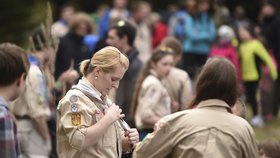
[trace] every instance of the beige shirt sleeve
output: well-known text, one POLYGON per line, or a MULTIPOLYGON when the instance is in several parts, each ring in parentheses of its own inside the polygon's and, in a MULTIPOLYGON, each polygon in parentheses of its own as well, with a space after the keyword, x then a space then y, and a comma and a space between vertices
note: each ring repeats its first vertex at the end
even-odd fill
POLYGON ((138 100, 138 105, 136 113, 137 113, 137 116, 139 116, 141 120, 146 120, 151 119, 149 118, 155 115, 155 114, 153 110, 157 105, 158 104, 161 97, 161 92, 160 94, 159 87, 155 84, 153 84, 141 90, 141 93, 138 100))
POLYGON ((47 98, 47 88, 46 83, 43 77, 43 75, 40 69, 36 66, 32 65, 30 68, 26 81, 26 88, 24 94, 25 99, 28 107, 28 115, 32 118, 36 118, 42 116, 50 116, 50 111, 47 98))
POLYGON ((186 75, 184 80, 182 82, 181 92, 179 93, 180 97, 181 110, 188 109, 189 109, 189 105, 193 98, 193 93, 191 81, 188 75, 186 75))
MULTIPOLYGON (((159 130, 147 135, 143 141, 138 143, 133 153, 133 158, 164 158, 169 156, 167 155, 172 152, 173 146, 172 145, 174 142, 174 131, 175 133, 177 132, 172 130, 172 128, 168 122, 166 122, 166 124, 159 130)), ((166 121, 168 120, 170 116, 167 116, 161 119, 166 121)), ((170 156, 169 157, 173 157, 171 156, 170 156)))
POLYGON ((92 125, 95 117, 93 117, 95 112, 87 107, 87 106, 83 101, 82 97, 77 96, 78 98, 76 102, 72 103, 68 100, 62 100, 59 104, 57 111, 58 111, 58 116, 60 116, 57 121, 58 123, 58 132, 63 134, 66 135, 69 143, 72 147, 78 150, 82 150, 82 144, 84 143, 87 130, 88 127, 92 125))

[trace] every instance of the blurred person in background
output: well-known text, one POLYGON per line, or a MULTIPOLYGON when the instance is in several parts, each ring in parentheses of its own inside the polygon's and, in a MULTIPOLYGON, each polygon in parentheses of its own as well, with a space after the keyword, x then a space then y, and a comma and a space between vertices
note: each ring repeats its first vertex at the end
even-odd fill
POLYGON ((172 15, 168 23, 169 27, 167 28, 169 28, 168 33, 169 31, 169 35, 175 36, 177 38, 182 42, 184 39, 186 34, 185 31, 186 24, 186 20, 188 17, 189 16, 193 16, 196 14, 197 10, 197 4, 195 0, 183 0, 181 5, 182 7, 183 8, 176 12, 175 12, 173 16, 172 15))
POLYGON ((125 20, 120 20, 114 25, 110 28, 109 29, 108 33, 108 37, 106 41, 108 45, 116 47, 118 49, 128 57, 130 65, 129 65, 128 69, 124 75, 122 80, 120 81, 118 89, 116 90, 116 94, 115 98, 116 104, 120 106, 126 116, 123 120, 126 120, 130 126, 135 127, 134 120, 134 118, 130 115, 129 115, 131 107, 132 97, 134 90, 137 78, 139 73, 142 68, 143 64, 139 58, 139 54, 138 50, 133 46, 136 35, 136 28, 129 22, 125 20))
POLYGON ((129 21, 136 27, 137 31, 136 38, 134 43, 135 47, 139 50, 139 56, 140 60, 144 63, 146 63, 151 56, 152 52, 152 35, 150 27, 150 22, 149 24, 148 18, 151 12, 151 7, 149 3, 145 1, 139 0, 141 1, 135 1, 132 5, 132 14, 129 18, 129 21))
POLYGON ((231 61, 234 65, 237 71, 237 73, 239 81, 241 81, 241 77, 240 66, 238 57, 238 53, 235 47, 233 46, 232 41, 234 40, 235 36, 234 30, 230 27, 226 25, 222 25, 222 26, 218 28, 218 43, 212 47, 210 52, 209 57, 220 56, 220 57, 224 57, 231 61))
POLYGON ((238 116, 232 114, 231 107, 236 103, 237 95, 237 78, 235 69, 232 63, 224 58, 214 57, 209 59, 203 67, 198 77, 196 85, 196 95, 191 104, 196 106, 196 109, 186 110, 175 113, 164 117, 156 124, 155 131, 147 136, 142 142, 138 143, 133 153, 133 158, 143 158, 147 157, 152 158, 166 157, 171 158, 184 158, 188 157, 197 158, 211 157, 226 158, 258 158, 258 152, 257 145, 253 129, 246 120, 238 116))
POLYGON ((51 148, 51 140, 47 122, 51 115, 50 105, 49 98, 49 94, 46 77, 44 73, 44 66, 43 64, 46 57, 45 54, 42 50, 37 50, 28 55, 30 66, 26 79, 26 86, 23 94, 19 96, 16 100, 11 103, 11 111, 15 116, 17 120, 19 137, 21 150, 23 158, 36 157, 47 158, 50 156, 51 148))
POLYGON ((126 0, 113 0, 113 5, 111 9, 106 10, 100 20, 98 29, 99 33, 98 33, 100 38, 104 38, 106 34, 111 25, 119 20, 123 19, 127 19, 130 15, 130 12, 127 7, 128 3, 128 1, 126 0))
POLYGON ((68 4, 65 4, 61 7, 60 12, 60 19, 54 23, 53 24, 51 30, 52 35, 55 37, 60 38, 67 34, 70 28, 70 21, 73 16, 74 16, 75 12, 75 10, 73 6, 68 4))
POLYGON ((191 0, 186 0, 186 7, 189 8, 192 6, 196 9, 189 13, 185 21, 185 33, 183 42, 183 50, 184 50, 182 59, 183 69, 189 73, 191 79, 194 80, 196 75, 198 71, 205 62, 210 51, 210 44, 215 41, 216 33, 216 29, 214 23, 208 13, 209 8, 209 4, 208 0, 199 0, 198 2, 191 0))
MULTIPOLYGON (((280 63, 280 18, 276 11, 277 6, 279 6, 279 2, 278 4, 277 1, 269 0, 263 4, 261 10, 261 19, 262 17, 261 24, 261 33, 265 38, 267 42, 268 48, 271 49, 272 53, 274 56, 276 60, 276 64, 279 65, 280 63)), ((280 78, 278 78, 275 82, 274 90, 273 103, 272 115, 273 115, 271 119, 273 119, 277 118, 279 110, 280 99, 280 78)), ((280 70, 279 66, 277 67, 278 75, 280 72, 280 70)))
POLYGON ((193 97, 193 91, 191 81, 187 72, 178 68, 175 67, 181 59, 182 54, 182 50, 183 50, 181 42, 179 40, 172 36, 167 36, 169 37, 164 38, 160 44, 158 49, 165 48, 171 48, 174 53, 173 56, 173 62, 174 60, 173 66, 170 71, 168 75, 162 79, 162 83, 167 90, 167 91, 169 95, 172 100, 172 112, 175 112, 180 110, 184 110, 189 108, 189 104, 191 101, 193 97))
POLYGON ((238 98, 235 104, 231 107, 232 113, 245 119, 246 119, 246 105, 244 101, 240 98, 238 98))
MULTIPOLYGON (((1 133, 0 140, 1 138, 0 144, 1 148, 0 149, 0 154, 1 158, 17 158, 21 157, 20 144, 18 137, 18 125, 13 115, 10 110, 10 106, 9 102, 14 100, 22 94, 25 88, 25 81, 27 73, 28 73, 29 65, 27 57, 27 53, 21 48, 16 45, 9 43, 2 43, 0 46, 0 71, 1 75, 0 80, 0 125, 1 123, 0 132, 1 133)), ((22 105, 18 105, 20 106, 16 108, 21 108, 22 105)))
POLYGON ((86 35, 91 33, 93 28, 92 29, 92 24, 91 20, 87 14, 83 13, 76 13, 74 17, 71 20, 70 27, 70 31, 60 40, 56 56, 55 67, 55 71, 54 75, 56 80, 60 77, 62 73, 66 71, 70 68, 72 67, 73 70, 78 71, 78 67, 81 61, 88 58, 90 56, 89 49, 84 43, 83 39, 86 35))
POLYGON ((260 158, 280 158, 280 142, 274 139, 273 139, 269 138, 271 139, 266 139, 261 141, 258 146, 259 148, 260 158))
POLYGON ((161 18, 159 14, 155 12, 153 12, 150 16, 149 18, 151 23, 152 35, 152 45, 153 49, 157 47, 160 43, 167 35, 167 26, 163 23, 161 22, 161 18))
POLYGON ((241 61, 241 65, 242 79, 244 83, 245 89, 245 93, 247 102, 249 103, 252 109, 253 115, 253 119, 252 117, 251 123, 253 126, 262 127, 263 125, 263 119, 259 112, 258 103, 256 98, 259 81, 261 77, 260 70, 261 63, 263 63, 268 67, 270 75, 274 81, 275 80, 276 80, 278 76, 276 67, 273 63, 273 61, 271 57, 262 43, 257 39, 255 39, 255 36, 254 31, 252 26, 248 26, 250 27, 240 27, 239 30, 239 37, 241 41, 239 48, 240 57, 241 61))
POLYGON ((143 69, 140 73, 138 78, 133 96, 132 105, 132 116, 134 116, 136 126, 139 131, 140 139, 141 140, 149 133, 153 132, 153 127, 156 122, 162 117, 166 115, 171 114, 171 100, 165 87, 162 85, 161 80, 168 75, 173 65, 173 52, 165 50, 160 50, 160 49, 153 52, 152 56, 143 69))
POLYGON ((218 28, 223 25, 229 25, 230 23, 231 18, 229 9, 228 8, 225 4, 225 0, 213 0, 209 2, 213 3, 212 4, 214 12, 212 16, 213 18, 213 20, 217 28, 218 28))
POLYGON ((236 6, 234 10, 233 17, 231 21, 231 25, 234 30, 234 31, 238 33, 238 29, 241 27, 248 27, 250 24, 250 22, 248 18, 247 17, 245 9, 244 10, 243 6, 236 6))

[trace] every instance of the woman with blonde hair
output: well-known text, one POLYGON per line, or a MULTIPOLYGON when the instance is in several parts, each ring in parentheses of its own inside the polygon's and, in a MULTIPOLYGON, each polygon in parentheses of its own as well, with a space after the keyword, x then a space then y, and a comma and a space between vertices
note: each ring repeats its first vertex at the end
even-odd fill
POLYGON ((122 54, 119 50, 114 47, 105 47, 94 54, 92 58, 85 60, 81 63, 80 70, 83 76, 79 81, 77 85, 73 86, 59 103, 57 110, 57 128, 58 151, 59 157, 65 158, 102 157, 121 157, 122 151, 130 151, 133 146, 138 142, 138 133, 136 129, 131 129, 124 124, 120 119, 124 117, 124 114, 121 114, 122 110, 109 99, 106 97, 112 88, 117 88, 121 79, 129 66, 129 62, 126 56, 122 54))

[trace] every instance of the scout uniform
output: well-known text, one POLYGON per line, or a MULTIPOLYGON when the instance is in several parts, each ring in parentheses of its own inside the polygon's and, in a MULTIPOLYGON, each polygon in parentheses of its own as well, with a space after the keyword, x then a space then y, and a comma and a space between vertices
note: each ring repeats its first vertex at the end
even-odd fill
POLYGON ((48 105, 47 92, 48 94, 47 88, 42 71, 40 69, 37 65, 31 62, 31 64, 26 80, 26 86, 24 91, 22 95, 13 102, 11 104, 11 112, 16 116, 17 120, 18 129, 19 137, 20 144, 23 157, 35 156, 48 157, 51 149, 51 144, 50 140, 44 141, 37 131, 33 123, 35 119, 43 116, 44 117, 48 118, 51 113, 48 105))
POLYGON ((122 138, 123 132, 118 122, 113 123, 99 140, 96 144, 86 148, 82 148, 85 138, 87 132, 87 128, 93 125, 99 121, 104 117, 104 108, 109 101, 111 100, 107 99, 107 100, 101 97, 101 93, 96 90, 87 79, 83 78, 84 79, 80 80, 77 87, 79 87, 80 83, 84 83, 84 87, 87 87, 87 89, 91 89, 91 94, 87 94, 74 86, 69 90, 65 96, 59 103, 57 109, 57 136, 58 154, 60 158, 86 158, 90 157, 99 158, 120 158, 122 153, 122 138))
POLYGON ((133 158, 188 158, 186 157, 195 158, 255 158, 259 157, 257 146, 253 130, 246 120, 228 112, 230 108, 223 100, 211 99, 200 102, 197 107, 199 109, 186 110, 172 114, 163 118, 164 124, 160 129, 153 133, 148 135, 145 140, 138 144, 133 154, 133 158))
POLYGON ((172 100, 177 102, 180 106, 180 110, 182 110, 187 109, 191 101, 193 96, 192 89, 191 81, 187 73, 184 71, 180 69, 173 67, 175 68, 172 68, 168 76, 162 79, 162 83, 166 89, 169 95, 172 100))
POLYGON ((152 72, 152 75, 147 76, 144 80, 141 86, 141 89, 138 98, 138 105, 135 114, 135 121, 137 129, 141 130, 148 129, 153 129, 154 124, 147 124, 145 120, 149 120, 151 116, 155 115, 159 117, 162 117, 171 113, 171 101, 169 96, 166 90, 161 83, 154 72, 152 72))

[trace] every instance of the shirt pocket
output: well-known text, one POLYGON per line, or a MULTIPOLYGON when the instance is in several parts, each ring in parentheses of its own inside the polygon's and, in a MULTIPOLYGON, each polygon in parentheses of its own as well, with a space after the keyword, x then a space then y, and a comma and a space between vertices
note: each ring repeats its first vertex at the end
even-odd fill
MULTIPOLYGON (((113 135, 116 135, 114 131, 115 131, 113 123, 112 125, 110 125, 108 129, 105 131, 102 137, 103 138, 99 140, 98 144, 103 147, 113 147, 113 144, 116 144, 114 137, 117 137, 113 135)), ((104 114, 103 113, 95 112, 95 115, 93 117, 93 123, 91 124, 95 124, 101 120, 104 116, 104 114)))
POLYGON ((116 143, 117 139, 116 141, 116 135, 113 123, 107 130, 104 134, 103 137, 102 142, 102 146, 105 147, 114 147, 112 146, 116 145, 117 141, 116 143))

